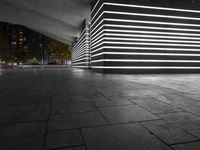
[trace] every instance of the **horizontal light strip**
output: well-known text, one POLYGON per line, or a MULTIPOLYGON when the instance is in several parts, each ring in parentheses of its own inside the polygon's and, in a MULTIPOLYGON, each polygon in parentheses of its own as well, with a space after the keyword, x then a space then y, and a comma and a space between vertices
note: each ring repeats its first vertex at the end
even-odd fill
POLYGON ((91 52, 93 53, 97 52, 103 49, 117 49, 124 50, 122 49, 135 50, 155 50, 159 51, 163 50, 172 51, 189 51, 200 52, 200 49, 185 49, 171 48, 156 48, 142 47, 115 47, 109 46, 106 46, 102 47, 91 52))
POLYGON ((105 11, 103 11, 94 22, 93 21, 91 27, 93 27, 98 20, 102 17, 105 11))
POLYGON ((131 38, 116 38, 110 37, 112 38, 108 37, 101 38, 104 40, 114 40, 129 41, 145 41, 150 42, 148 41, 155 42, 165 42, 180 43, 194 43, 198 44, 199 43, 200 45, 200 41, 194 41, 190 40, 192 41, 182 40, 168 40, 154 39, 147 39, 143 38, 145 39, 131 38))
POLYGON ((113 14, 128 15, 139 16, 150 17, 169 18, 174 19, 178 19, 193 20, 198 20, 199 22, 200 18, 192 17, 187 17, 177 16, 163 15, 150 14, 136 13, 123 12, 111 11, 104 11, 102 14, 106 13, 113 14))
POLYGON ((91 56, 92 58, 95 57, 102 55, 107 55, 105 54, 110 55, 145 55, 149 56, 148 55, 152 56, 156 55, 154 56, 190 56, 199 57, 200 55, 200 54, 192 54, 178 53, 148 53, 134 52, 102 52, 91 56))
MULTIPOLYGON (((104 40, 121 40, 118 42, 123 41, 138 41, 153 42, 160 42, 175 43, 179 43, 177 44, 184 43, 188 43, 186 44, 193 43, 200 44, 200 41, 194 41, 190 40, 192 41, 180 40, 167 40, 163 39, 165 40, 155 39, 148 39, 142 38, 144 39, 134 38, 115 38, 105 37, 103 38, 102 38, 98 41, 94 43, 91 44, 92 47, 95 47, 95 45, 103 41, 105 41, 104 44, 106 41, 104 40)), ((193 45, 191 46, 195 46, 197 45, 193 45)))
POLYGON ((81 62, 77 63, 72 63, 76 65, 77 64, 89 64, 89 62, 81 62))
POLYGON ((127 7, 142 8, 161 10, 174 11, 186 12, 193 13, 200 13, 200 11, 198 10, 183 9, 176 8, 162 7, 147 6, 143 5, 137 5, 127 4, 113 3, 106 3, 108 2, 104 3, 105 6, 105 4, 108 5, 116 6, 127 7))
POLYGON ((138 26, 126 25, 122 25, 108 24, 104 24, 104 26, 108 27, 112 27, 127 28, 135 28, 146 29, 161 30, 166 30, 181 31, 185 31, 196 32, 200 32, 200 30, 196 29, 192 29, 180 28, 170 28, 166 27, 168 28, 162 27, 158 27, 144 26, 138 26))
POLYGON ((71 66, 74 68, 89 68, 89 66, 71 66))
POLYGON ((97 12, 92 16, 91 21, 92 22, 101 9, 104 5, 103 3, 99 8, 97 12))
POLYGON ((103 49, 105 48, 103 47, 96 49, 95 50, 91 49, 92 53, 94 53, 103 49))
POLYGON ((82 55, 78 57, 71 59, 74 61, 78 60, 82 58, 85 58, 91 56, 88 54, 84 54, 86 55, 82 55))
POLYGON ((81 49, 81 48, 86 46, 84 41, 82 44, 78 45, 75 47, 73 49, 74 52, 80 49, 81 49))
POLYGON ((103 19, 98 23, 99 24, 94 27, 96 28, 92 28, 91 26, 91 34, 95 31, 98 26, 105 20, 103 19))
POLYGON ((200 60, 155 60, 151 59, 153 60, 141 59, 102 59, 98 60, 95 60, 91 61, 92 63, 97 62, 106 62, 104 61, 113 62, 173 62, 188 63, 200 63, 200 60))
POLYGON ((76 44, 80 43, 85 40, 84 37, 86 36, 84 35, 82 36, 77 40, 75 45, 73 46, 76 46, 76 44))
POLYGON ((73 56, 76 56, 83 52, 87 52, 86 51, 85 49, 80 49, 80 50, 73 53, 73 56))
POLYGON ((81 49, 86 49, 87 46, 89 46, 89 44, 82 43, 84 44, 80 45, 74 49, 74 52, 76 52, 80 50, 81 49))
POLYGON ((141 50, 168 50, 171 51, 169 50, 174 51, 196 51, 200 52, 200 49, 188 49, 174 48, 170 48, 156 47, 128 47, 114 46, 104 46, 101 48, 108 49, 128 49, 129 50, 134 49, 138 50, 136 49, 141 50))
POLYGON ((86 44, 84 43, 80 45, 74 49, 74 52, 76 52, 80 50, 81 49, 86 49, 87 46, 89 46, 89 44, 86 44))
POLYGON ((79 55, 75 57, 74 56, 72 60, 75 61, 80 59, 83 58, 84 55, 85 60, 88 56, 89 58, 89 53, 86 53, 84 54, 79 55))
POLYGON ((97 40, 94 44, 92 41, 91 46, 93 48, 95 48, 96 45, 103 42, 104 40, 104 38, 100 38, 100 40, 97 40))
POLYGON ((163 67, 155 66, 137 66, 133 67, 129 66, 93 66, 90 68, 103 69, 200 69, 200 67, 176 67, 162 66, 163 67))
POLYGON ((73 47, 75 48, 76 47, 84 42, 85 42, 90 39, 85 37, 87 36, 82 36, 82 37, 73 47))
POLYGON ((80 40, 79 39, 86 30, 85 28, 78 36, 77 40, 76 41, 80 40))
POLYGON ((91 11, 90 15, 91 14, 92 14, 99 2, 99 0, 98 0, 95 5, 91 11))
POLYGON ((154 34, 158 34, 171 35, 175 35, 190 36, 196 36, 200 37, 200 34, 196 34, 186 33, 182 33, 178 32, 180 33, 170 32, 160 32, 146 31, 131 30, 122 30, 108 29, 104 29, 104 31, 111 32, 119 32, 124 33, 122 32, 129 33, 141 33, 154 34))
POLYGON ((105 35, 103 34, 99 35, 101 36, 97 36, 99 37, 92 41, 91 39, 91 45, 96 41, 103 37, 105 35))
POLYGON ((96 36, 91 36, 91 41, 92 41, 98 37, 100 35, 104 33, 104 30, 102 30, 102 31, 95 35, 96 36))
POLYGON ((165 22, 153 21, 149 21, 135 20, 120 19, 105 18, 104 20, 110 21, 123 22, 130 22, 134 23, 132 22, 138 23, 153 24, 169 25, 184 26, 196 27, 200 27, 200 24, 191 24, 179 23, 165 22))
MULTIPOLYGON (((194 13, 200 13, 200 11, 196 10, 182 9, 171 8, 165 7, 156 7, 141 5, 133 5, 129 4, 113 3, 109 3, 105 2, 107 3, 103 3, 99 8, 95 15, 93 16, 91 20, 95 19, 94 18, 98 13, 104 5, 110 5, 114 6, 127 7, 139 8, 152 9, 160 10, 175 11, 185 12, 194 13)), ((93 11, 95 9, 94 7, 93 11)))
POLYGON ((77 40, 78 41, 81 36, 82 36, 84 32, 86 32, 86 33, 84 34, 88 34, 86 31, 87 30, 89 30, 89 28, 85 28, 78 37, 77 40))
POLYGON ((87 52, 86 51, 82 51, 79 53, 72 56, 75 58, 83 54, 87 54, 87 52))
MULTIPOLYGON (((109 41, 105 41, 99 44, 119 44, 125 45, 123 44, 127 45, 125 44, 130 45, 153 45, 164 46, 162 45, 167 46, 174 46, 189 47, 200 47, 200 45, 188 44, 175 44, 161 43, 150 43, 144 42, 146 43, 142 42, 115 42, 109 41)), ((97 45, 99 46, 101 45, 97 45)), ((95 47, 97 47, 96 45, 95 47)))
MULTIPOLYGON (((77 60, 73 60, 72 62, 85 61, 87 60, 87 58, 84 57, 85 58, 77 59, 77 60)), ((89 58, 88 59, 89 59, 89 58)))
POLYGON ((117 34, 113 33, 105 33, 100 36, 100 37, 104 35, 105 36, 114 36, 129 37, 143 37, 154 38, 158 38, 173 39, 185 39, 190 40, 188 39, 195 40, 200 40, 200 36, 199 38, 197 37, 192 37, 178 36, 163 36, 155 35, 151 35, 143 34, 145 35, 137 34, 119 34, 115 33, 117 34))

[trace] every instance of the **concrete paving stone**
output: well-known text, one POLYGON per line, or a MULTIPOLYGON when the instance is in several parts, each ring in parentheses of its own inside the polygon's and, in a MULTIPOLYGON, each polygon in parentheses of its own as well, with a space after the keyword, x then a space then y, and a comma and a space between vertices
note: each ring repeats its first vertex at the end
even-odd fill
POLYGON ((140 121, 151 120, 158 119, 160 118, 156 116, 142 108, 138 106, 134 105, 128 105, 126 106, 115 106, 109 107, 99 108, 100 110, 104 115, 110 122, 111 123, 124 123, 140 121))
POLYGON ((49 120, 49 126, 48 130, 55 130, 72 129, 88 127, 104 125, 108 124, 107 122, 99 112, 86 112, 84 113, 78 113, 74 114, 60 115, 51 116, 49 120))
POLYGON ((190 94, 192 93, 182 93, 182 96, 190 98, 196 100, 200 101, 200 94, 195 92, 195 95, 194 93, 190 94))
POLYGON ((190 142, 192 143, 188 143, 176 145, 172 146, 174 150, 199 150, 200 148, 200 142, 190 142))
POLYGON ((107 101, 95 101, 93 102, 95 106, 99 107, 103 107, 116 106, 131 105, 134 103, 127 100, 114 101, 110 101, 106 100, 107 101))
POLYGON ((70 95, 67 94, 65 95, 53 96, 52 99, 52 103, 55 104, 64 104, 65 103, 70 104, 71 102, 71 100, 70 95))
POLYGON ((114 100, 118 99, 116 100, 118 100, 123 97, 124 97, 124 96, 123 92, 110 90, 105 90, 107 91, 100 91, 103 95, 109 99, 114 100))
POLYGON ((52 105, 51 109, 51 113, 52 115, 57 114, 73 113, 79 113, 84 112, 97 111, 97 110, 94 106, 93 104, 89 103, 77 103, 75 104, 58 104, 52 105))
POLYGON ((0 94, 0 104, 42 104, 49 103, 50 101, 50 96, 46 96, 40 95, 39 94, 36 96, 34 96, 29 94, 23 93, 25 94, 21 94, 17 95, 15 94, 9 95, 11 94, 2 96, 0 94))
POLYGON ((198 140, 192 136, 185 131, 179 128, 173 124, 163 120, 156 120, 158 121, 154 121, 142 122, 142 125, 149 130, 154 134, 164 141, 168 144, 170 145, 171 144, 181 143, 193 141, 198 140))
POLYGON ((194 105, 192 106, 183 108, 183 110, 189 111, 190 112, 196 115, 200 116, 200 105, 194 105))
POLYGON ((152 98, 147 98, 145 99, 133 99, 132 101, 142 107, 143 107, 151 112, 155 114, 164 113, 173 112, 182 111, 182 110, 176 107, 162 102, 154 99, 152 98))
POLYGON ((197 130, 188 130, 187 132, 191 134, 199 139, 200 139, 200 129, 195 129, 197 130))
POLYGON ((57 89, 53 91, 52 95, 56 97, 59 96, 57 97, 62 96, 68 96, 69 94, 69 93, 68 89, 63 89, 65 90, 61 89, 59 90, 57 89))
POLYGON ((154 96, 154 98, 155 98, 166 103, 168 103, 178 107, 185 108, 183 107, 188 107, 196 105, 200 106, 200 101, 196 100, 186 97, 180 96, 181 95, 171 94, 165 94, 161 95, 154 96))
MULTIPOLYGON (((122 91, 124 96, 131 97, 141 96, 144 95, 135 90, 125 90, 123 91, 122 91)), ((132 82, 131 84, 133 84, 132 82)), ((133 89, 132 87, 131 89, 133 89)))
POLYGON ((64 131, 50 132, 47 133, 46 145, 46 149, 51 149, 67 147, 79 145, 82 145, 83 143, 82 137, 79 130, 68 130, 64 131))
POLYGON ((86 143, 87 150, 147 150, 145 149, 152 150, 170 150, 170 148, 155 137, 153 135, 149 134, 149 132, 138 124, 122 124, 124 125, 119 125, 105 126, 93 128, 83 129, 82 131, 85 143, 86 143))
POLYGON ((75 103, 87 102, 96 101, 100 101, 107 100, 104 96, 100 95, 93 96, 85 95, 70 95, 72 102, 75 103))
POLYGON ((162 114, 157 115, 162 118, 179 126, 179 127, 187 130, 192 129, 200 129, 200 117, 198 117, 192 114, 185 112, 178 112, 174 113, 170 113, 162 114))
POLYGON ((42 123, 34 123, 18 124, 2 126, 0 126, 0 149, 5 150, 43 150, 44 138, 45 131, 46 127, 46 123, 40 122, 42 123))
POLYGON ((0 105, 0 124, 5 124, 12 123, 23 122, 34 121, 47 120, 49 112, 49 104, 33 104, 29 105, 0 105))

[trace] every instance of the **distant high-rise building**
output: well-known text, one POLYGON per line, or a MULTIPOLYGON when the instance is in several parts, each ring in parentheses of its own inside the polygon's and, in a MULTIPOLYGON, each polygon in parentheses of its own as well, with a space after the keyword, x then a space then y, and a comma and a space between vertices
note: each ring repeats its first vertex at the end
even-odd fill
POLYGON ((36 58, 42 62, 40 63, 48 63, 48 44, 51 39, 43 35, 28 28, 24 26, 13 24, 8 23, 0 22, 0 33, 2 33, 3 34, 5 38, 7 38, 10 44, 12 51, 12 55, 16 57, 19 60, 23 62, 26 58, 27 60, 27 54, 29 58, 30 57, 36 58))

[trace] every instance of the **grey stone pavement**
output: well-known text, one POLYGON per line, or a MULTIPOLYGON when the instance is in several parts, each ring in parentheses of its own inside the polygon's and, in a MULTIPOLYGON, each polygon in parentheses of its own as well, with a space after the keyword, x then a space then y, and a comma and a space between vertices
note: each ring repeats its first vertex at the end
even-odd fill
POLYGON ((146 75, 126 75, 104 74, 93 73, 88 70, 74 69, 16 69, 12 70, 0 70, 0 150, 65 150, 200 150, 200 74, 194 74, 146 75))

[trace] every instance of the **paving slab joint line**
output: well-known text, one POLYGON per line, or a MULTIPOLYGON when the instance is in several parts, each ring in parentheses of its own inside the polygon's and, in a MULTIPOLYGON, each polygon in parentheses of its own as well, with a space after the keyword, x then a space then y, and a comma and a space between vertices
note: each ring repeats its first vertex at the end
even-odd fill
MULTIPOLYGON (((184 130, 186 133, 190 135, 199 140, 200 140, 200 137, 198 137, 189 132, 189 131, 190 130, 184 130)), ((194 130, 200 130, 200 128, 198 129, 191 129, 190 131, 194 130)))
MULTIPOLYGON (((195 115, 195 116, 200 117, 200 116, 198 116, 198 115, 184 109, 184 108, 177 106, 172 105, 174 104, 164 102, 154 97, 149 97, 155 100, 159 101, 166 104, 177 108, 183 111, 184 113, 184 111, 189 113, 195 115)), ((170 113, 174 113, 172 112, 167 112, 170 113)), ((192 99, 196 101, 198 100, 192 99)), ((181 96, 180 94, 179 96, 181 96)), ((188 98, 187 96, 186 98, 188 98)), ((190 107, 189 105, 188 107, 190 107)), ((177 93, 177 95, 178 95, 178 94, 177 93)), ((184 97, 184 96, 183 95, 183 97, 184 97)), ((180 110, 180 112, 181 112, 181 111, 180 110)))
POLYGON ((170 145, 163 140, 158 136, 149 130, 149 129, 142 125, 142 123, 139 123, 142 127, 148 131, 150 135, 151 134, 152 135, 166 145, 172 149, 174 149, 170 146, 172 145, 170 145))
POLYGON ((100 91, 97 89, 95 90, 98 92, 104 97, 108 100, 111 101, 111 99, 106 96, 100 91))
POLYGON ((54 148, 46 149, 44 150, 62 150, 68 148, 74 148, 82 146, 85 146, 83 145, 75 145, 73 146, 66 146, 54 148))
POLYGON ((108 124, 112 124, 111 123, 104 115, 99 109, 93 102, 91 102, 92 104, 97 110, 101 115, 107 122, 108 124))
MULTIPOLYGON (((48 118, 47 119, 46 131, 44 135, 44 143, 43 143, 43 148, 45 150, 45 147, 46 147, 47 134, 48 134, 49 119, 50 119, 50 115, 51 115, 51 109, 52 109, 52 101, 53 101, 53 96, 51 95, 51 97, 50 97, 50 102, 49 102, 49 114, 48 114, 48 118)), ((55 80, 52 88, 52 91, 55 90, 55 80)), ((53 92, 52 92, 53 93, 53 92)))
POLYGON ((190 141, 177 143, 171 144, 170 145, 170 146, 179 145, 191 143, 199 142, 200 140, 198 139, 196 140, 190 141))
POLYGON ((134 104, 141 108, 156 116, 158 117, 157 114, 154 113, 144 107, 137 104, 134 104))
POLYGON ((79 129, 83 142, 86 150, 87 150, 87 147, 86 142, 83 135, 82 130, 83 129, 79 129))

